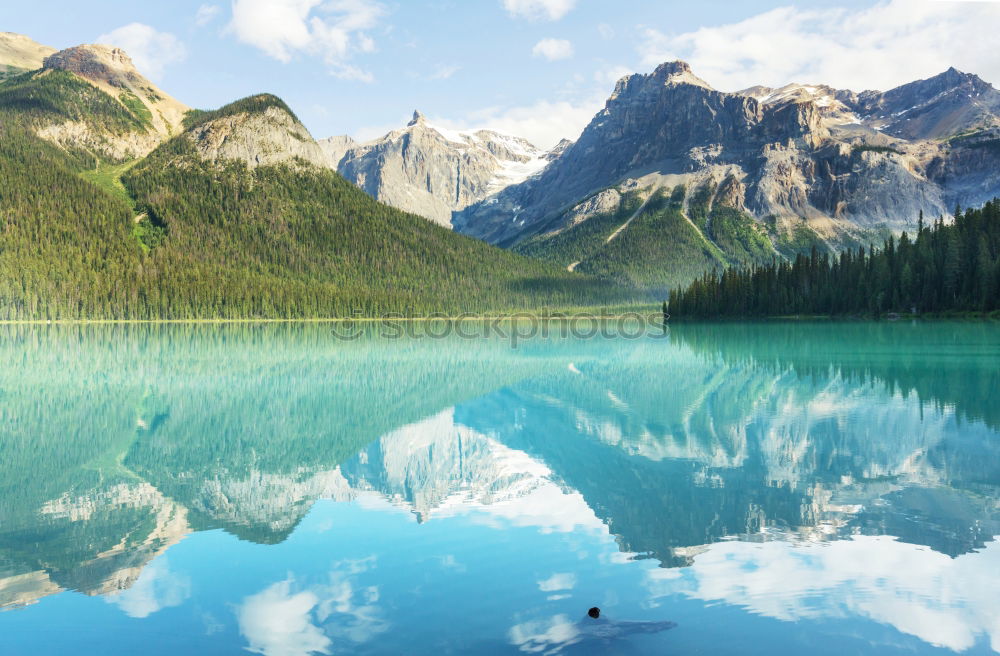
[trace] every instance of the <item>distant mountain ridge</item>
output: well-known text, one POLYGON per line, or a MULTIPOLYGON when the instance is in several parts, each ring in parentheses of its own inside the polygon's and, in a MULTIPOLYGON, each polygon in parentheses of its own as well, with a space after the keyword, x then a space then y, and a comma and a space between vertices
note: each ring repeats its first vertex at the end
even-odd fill
MULTIPOLYGON (((328 238, 327 253, 314 252, 292 266, 269 269, 229 244, 222 266, 239 260, 272 283, 299 279, 280 307, 242 288, 241 302, 270 317, 288 311, 289 301, 340 313, 344 289, 352 288, 365 308, 426 307, 431 297, 453 309, 516 308, 558 303, 581 304, 660 296, 709 271, 792 258, 815 248, 829 252, 880 244, 889 233, 915 228, 917 217, 949 215, 956 204, 975 207, 1000 193, 1000 92, 976 76, 953 70, 882 93, 797 84, 729 93, 715 90, 684 62, 667 62, 649 74, 622 77, 605 105, 575 142, 564 140, 547 153, 524 140, 487 130, 463 132, 432 124, 417 111, 407 126, 364 144, 345 136, 316 141, 281 99, 261 93, 212 112, 193 111, 146 79, 119 47, 86 44, 57 52, 24 37, 3 32, 0 36, 0 108, 6 163, 18 192, 4 198, 27 222, 0 238, 18 242, 8 250, 10 294, 20 299, 1 308, 13 319, 36 315, 56 294, 51 277, 20 272, 24 263, 52 248, 39 262, 53 262, 63 244, 21 234, 48 212, 53 216, 35 228, 47 230, 72 216, 88 216, 98 224, 74 223, 71 230, 79 239, 133 233, 114 248, 139 249, 143 257, 168 250, 176 235, 156 208, 165 204, 185 214, 203 202, 202 228, 210 231, 242 211, 259 232, 244 234, 262 259, 289 257, 256 241, 288 239, 286 214, 347 217, 346 209, 386 217, 381 205, 364 203, 356 187, 386 204, 524 256, 511 258, 426 230, 408 218, 395 225, 407 247, 395 252, 370 225, 356 243, 328 232, 309 247, 305 234, 294 237, 299 256, 328 238), (205 174, 203 189, 172 178, 158 194, 136 195, 137 172, 154 179, 150 161, 205 174), (504 263, 501 278, 454 258, 458 252, 504 263), (441 278, 461 286, 462 304, 429 290, 441 278), (40 178, 69 191, 67 198, 37 195, 31 188, 40 178), (233 173, 225 189, 209 185, 211 167, 233 173), (318 303, 320 279, 343 285, 318 303), (351 285, 367 277, 378 281, 379 291, 351 285), (402 265, 442 257, 433 268, 402 265), (280 201, 253 195, 267 185, 280 201), (293 185, 320 185, 321 198, 293 185), (458 278, 476 269, 485 281, 458 278), (26 301, 28 277, 39 291, 26 301), (132 217, 132 224, 119 225, 115 213, 132 217), (330 261, 330 252, 341 253, 347 260, 330 261), (261 208, 240 203, 255 196, 261 208), (352 184, 344 188, 332 169, 352 184)), ((137 292, 130 310, 104 300, 106 279, 100 276, 56 302, 59 314, 136 312, 150 297, 137 292)), ((240 312, 200 295, 202 307, 183 312, 240 312)), ((135 261, 114 270, 176 275, 135 261)), ((191 239, 190 251, 212 260, 202 241, 191 239)))

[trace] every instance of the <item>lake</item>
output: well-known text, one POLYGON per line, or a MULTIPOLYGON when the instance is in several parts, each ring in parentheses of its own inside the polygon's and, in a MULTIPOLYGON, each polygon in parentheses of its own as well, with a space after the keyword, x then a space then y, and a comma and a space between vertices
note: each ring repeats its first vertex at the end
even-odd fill
POLYGON ((987 654, 1000 652, 1000 453, 1000 324, 943 322, 683 324, 637 339, 551 335, 518 340, 420 335, 390 339, 372 330, 341 340, 329 324, 66 326, 0 326, 0 654, 260 654, 278 656, 317 654, 987 654), (591 606, 601 607, 601 621, 584 618, 591 606))

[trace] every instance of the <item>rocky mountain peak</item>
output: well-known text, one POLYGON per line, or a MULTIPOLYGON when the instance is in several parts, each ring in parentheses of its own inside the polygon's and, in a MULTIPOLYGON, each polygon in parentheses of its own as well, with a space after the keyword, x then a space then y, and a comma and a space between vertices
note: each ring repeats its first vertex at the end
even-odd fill
POLYGON ((184 117, 190 108, 171 97, 157 87, 136 69, 130 56, 120 48, 104 45, 91 44, 72 47, 52 54, 45 58, 43 63, 44 69, 68 71, 87 81, 119 101, 131 111, 136 112, 136 100, 148 110, 148 121, 155 132, 165 137, 178 133, 184 117))
POLYGON ((325 139, 319 140, 317 142, 329 159, 329 164, 332 168, 336 169, 347 152, 359 145, 353 138, 347 135, 337 135, 325 139))
POLYGON ((563 138, 554 147, 547 152, 545 156, 547 160, 551 161, 557 159, 570 147, 575 143, 573 141, 563 138))
POLYGON ((926 100, 937 94, 961 88, 973 92, 988 90, 993 90, 992 86, 977 75, 960 71, 954 67, 950 67, 946 71, 926 79, 913 82, 889 91, 882 95, 890 97, 904 97, 912 94, 926 100))
POLYGON ((962 72, 953 66, 937 76, 944 81, 951 82, 955 84, 961 84, 968 83, 974 86, 991 86, 976 74, 962 72))
POLYGON ((868 91, 858 95, 856 109, 873 127, 893 136, 906 139, 937 139, 975 130, 1000 126, 1000 92, 976 75, 965 73, 952 67, 937 75, 900 86, 883 93, 868 91))
POLYGON ((48 69, 57 69, 71 72, 94 82, 100 82, 120 87, 144 79, 135 67, 130 57, 120 48, 102 45, 79 45, 55 53, 44 59, 44 67, 48 69))
POLYGON ((633 97, 639 94, 658 94, 663 87, 672 88, 684 85, 699 87, 708 90, 714 90, 709 84, 694 74, 686 62, 678 60, 661 64, 650 74, 636 74, 625 76, 618 81, 609 102, 624 96, 633 97))
POLYGON ((545 153, 523 139, 488 130, 460 131, 432 124, 418 110, 407 126, 365 143, 351 145, 341 139, 324 140, 320 143, 341 174, 379 200, 396 207, 425 217, 436 223, 450 227, 453 213, 502 189, 531 177, 549 163, 545 153))
POLYGON ((652 77, 659 82, 666 84, 691 84, 711 89, 712 87, 706 82, 695 75, 692 70, 689 64, 680 60, 660 64, 653 72, 652 77))
POLYGON ((409 127, 426 124, 426 118, 419 110, 415 110, 412 117, 411 121, 406 126, 409 127))
MULTIPOLYGON (((684 61, 662 63, 651 74, 626 75, 575 143, 537 175, 455 215, 453 225, 460 231, 504 246, 573 224, 575 215, 564 208, 576 208, 600 191, 641 179, 643 185, 685 185, 690 192, 712 181, 712 191, 721 204, 757 218, 780 217, 789 225, 806 220, 818 238, 844 244, 872 226, 908 227, 920 210, 930 214, 945 212, 947 188, 930 179, 949 153, 932 140, 1000 126, 1000 93, 974 76, 954 70, 886 92, 855 93, 820 84, 789 84, 779 88, 757 86, 738 93, 718 92, 698 78, 684 61)), ((992 191, 982 153, 974 153, 979 159, 955 173, 956 177, 970 170, 967 197, 982 198, 992 191)))

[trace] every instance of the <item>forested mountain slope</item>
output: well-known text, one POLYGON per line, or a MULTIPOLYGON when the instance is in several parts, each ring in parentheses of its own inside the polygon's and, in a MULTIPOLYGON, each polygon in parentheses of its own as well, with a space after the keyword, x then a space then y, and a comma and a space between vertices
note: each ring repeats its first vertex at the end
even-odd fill
POLYGON ((286 105, 271 95, 254 96, 212 112, 190 112, 181 131, 141 159, 129 157, 139 151, 116 147, 144 134, 160 142, 163 137, 139 106, 111 96, 72 71, 47 69, 18 75, 0 84, 0 320, 99 319, 290 318, 349 316, 358 310, 370 314, 393 311, 409 314, 487 312, 538 307, 616 303, 642 296, 638 293, 498 249, 377 202, 323 165, 317 144, 286 105), (73 139, 46 139, 46 127, 70 123, 83 126, 73 139))

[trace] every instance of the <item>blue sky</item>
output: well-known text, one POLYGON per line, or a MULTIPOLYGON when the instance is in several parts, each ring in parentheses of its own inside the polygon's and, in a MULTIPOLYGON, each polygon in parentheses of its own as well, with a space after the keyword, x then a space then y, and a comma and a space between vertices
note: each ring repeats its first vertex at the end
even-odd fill
POLYGON ((344 133, 368 139, 403 124, 415 108, 449 128, 493 127, 550 146, 562 136, 574 138, 626 72, 648 72, 659 62, 680 57, 692 63, 695 73, 723 91, 759 84, 776 86, 790 82, 823 82, 852 89, 884 88, 940 72, 952 65, 1000 83, 1000 57, 995 56, 995 33, 1000 24, 1000 3, 987 1, 905 0, 774 3, 759 0, 682 2, 659 0, 179 0, 140 3, 134 0, 39 0, 35 2, 5 2, 0 11, 0 30, 22 33, 57 49, 88 42, 107 42, 127 49, 141 69, 165 90, 192 107, 211 108, 253 93, 267 90, 285 98, 317 138, 344 133))

